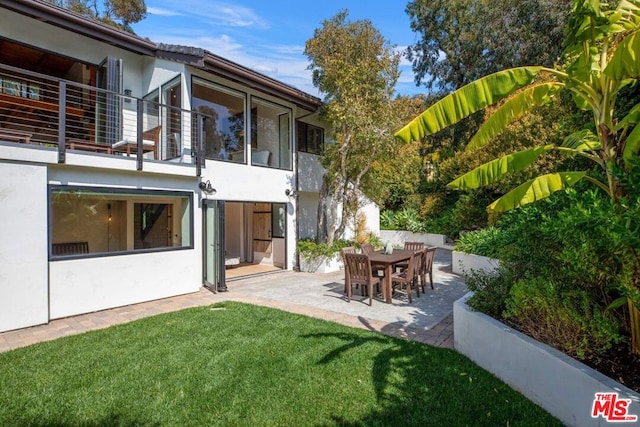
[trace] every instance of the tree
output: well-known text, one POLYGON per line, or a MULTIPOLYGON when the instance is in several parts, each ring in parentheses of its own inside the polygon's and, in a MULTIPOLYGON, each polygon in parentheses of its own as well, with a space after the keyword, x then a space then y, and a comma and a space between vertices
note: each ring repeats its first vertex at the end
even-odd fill
MULTIPOLYGON (((637 163, 640 150, 640 105, 637 98, 627 114, 620 116, 616 101, 622 90, 637 82, 640 70, 640 0, 621 0, 615 8, 594 0, 575 0, 567 28, 565 42, 568 65, 563 70, 541 66, 530 66, 507 69, 476 80, 448 95, 430 107, 395 134, 403 141, 418 140, 435 133, 490 105, 501 103, 483 124, 467 145, 467 151, 483 147, 509 125, 534 107, 546 104, 561 91, 568 91, 578 107, 591 112, 594 126, 568 135, 560 145, 547 144, 506 155, 482 165, 452 181, 449 186, 456 189, 472 189, 491 184, 507 174, 522 171, 546 153, 554 152, 587 158, 598 167, 603 179, 586 171, 559 172, 541 175, 527 181, 504 195, 489 205, 488 211, 493 214, 506 211, 547 197, 582 180, 589 181, 601 189, 617 204, 624 216, 624 206, 619 202, 625 191, 616 175, 631 171, 637 163)), ((640 277, 630 274, 622 278, 621 290, 627 298, 630 312, 635 314, 640 307, 640 277)), ((640 315, 636 315, 632 325, 633 351, 640 354, 640 315)), ((622 248, 637 254, 636 248, 622 248)))
POLYGON ((139 22, 146 17, 147 12, 146 5, 144 0, 104 0, 101 5, 98 0, 47 0, 51 3, 97 20, 126 31, 133 32, 131 24, 139 22))
MULTIPOLYGON (((411 28, 420 36, 415 43, 407 49, 408 58, 412 61, 417 85, 422 83, 429 89, 430 106, 451 91, 455 90, 482 76, 507 68, 535 64, 551 67, 562 54, 562 32, 572 4, 565 0, 459 0, 413 0, 407 6, 406 11, 410 18, 411 28)), ((430 220, 440 217, 446 221, 438 221, 439 232, 455 236, 459 230, 486 224, 486 216, 481 214, 488 198, 496 197, 496 188, 484 188, 461 198, 446 189, 447 178, 452 173, 468 171, 471 165, 477 166, 483 157, 476 154, 465 155, 461 148, 477 130, 484 117, 483 112, 477 112, 431 137, 421 150, 422 163, 433 165, 434 174, 420 186, 422 205, 419 209, 423 218, 430 220), (458 215, 462 212, 475 213, 479 216, 458 215)), ((527 130, 515 124, 509 131, 509 138, 525 148, 529 140, 527 130)), ((561 122, 572 122, 572 113, 557 118, 561 122)), ((544 130, 544 123, 535 124, 535 115, 530 119, 533 125, 544 130)), ((554 137, 548 131, 538 137, 554 137)))
POLYGON ((417 85, 424 81, 427 87, 437 92, 455 90, 476 79, 499 70, 524 65, 538 64, 551 67, 562 54, 561 44, 563 37, 562 31, 572 4, 564 0, 414 0, 407 5, 406 11, 410 18, 411 29, 421 35, 421 40, 407 49, 408 57, 412 61, 417 85))
POLYGON ((306 42, 305 53, 311 62, 308 69, 312 70, 313 83, 325 96, 322 117, 331 126, 334 143, 328 145, 321 159, 326 171, 320 193, 317 240, 330 242, 342 237, 350 218, 355 218, 360 192, 375 196, 377 189, 369 178, 377 160, 390 157, 394 144, 393 91, 399 75, 398 66, 400 57, 367 19, 353 22, 347 21, 348 11, 344 10, 332 18, 322 22, 322 27, 315 30, 313 37, 306 42), (328 223, 332 208, 329 194, 341 205, 340 222, 334 226, 328 223))

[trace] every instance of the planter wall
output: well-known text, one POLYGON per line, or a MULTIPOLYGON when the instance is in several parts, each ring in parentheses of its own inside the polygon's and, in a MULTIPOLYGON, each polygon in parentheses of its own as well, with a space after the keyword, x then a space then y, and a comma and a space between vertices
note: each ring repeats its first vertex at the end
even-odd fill
POLYGON ((637 415, 640 422, 640 393, 635 392, 559 351, 513 329, 482 313, 473 311, 465 302, 473 293, 468 294, 454 303, 454 345, 456 350, 465 355, 540 406, 569 426, 598 426, 611 425, 601 416, 595 419, 591 416, 595 394, 611 392, 618 393, 619 399, 632 399, 628 409, 628 415, 637 415))
POLYGON ((422 234, 401 230, 380 230, 380 238, 384 243, 389 242, 395 246, 403 246, 405 241, 416 242, 423 242, 428 246, 446 247, 446 236, 441 234, 422 234))
POLYGON ((343 269, 343 264, 338 255, 330 258, 324 257, 320 257, 312 259, 307 259, 303 257, 300 257, 300 271, 304 272, 317 273, 326 273, 338 271, 343 269))
POLYGON ((497 268, 499 264, 499 260, 483 256, 456 251, 452 251, 452 271, 454 274, 465 275, 472 270, 482 270, 488 273, 491 272, 497 268))

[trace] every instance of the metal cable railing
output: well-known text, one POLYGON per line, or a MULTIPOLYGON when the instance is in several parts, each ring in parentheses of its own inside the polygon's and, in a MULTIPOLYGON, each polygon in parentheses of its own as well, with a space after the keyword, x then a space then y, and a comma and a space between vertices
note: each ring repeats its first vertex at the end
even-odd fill
POLYGON ((125 95, 0 64, 0 141, 4 142, 55 147, 59 149, 59 161, 64 163, 67 150, 137 158, 140 170, 143 161, 154 160, 196 164, 200 170, 199 156, 202 139, 198 128, 206 116, 200 113, 125 95))

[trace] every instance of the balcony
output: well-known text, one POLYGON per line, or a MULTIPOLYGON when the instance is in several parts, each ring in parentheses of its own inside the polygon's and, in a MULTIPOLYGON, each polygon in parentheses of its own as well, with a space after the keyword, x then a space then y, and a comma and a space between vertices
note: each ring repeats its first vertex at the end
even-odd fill
POLYGON ((129 96, 74 82, 28 71, 6 65, 0 64, 0 142, 14 144, 33 145, 56 148, 58 152, 58 163, 65 163, 66 153, 70 151, 84 154, 126 157, 136 161, 138 170, 142 170, 145 162, 168 162, 194 165, 198 176, 204 161, 202 147, 204 123, 208 116, 199 113, 129 96))

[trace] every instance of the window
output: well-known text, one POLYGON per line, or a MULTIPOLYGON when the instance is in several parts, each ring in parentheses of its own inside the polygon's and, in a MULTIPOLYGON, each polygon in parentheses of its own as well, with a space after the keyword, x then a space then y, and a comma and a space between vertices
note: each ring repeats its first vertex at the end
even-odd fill
POLYGON ((161 155, 161 159, 172 159, 180 156, 182 149, 181 145, 182 127, 181 109, 182 105, 181 77, 180 76, 161 86, 163 104, 173 108, 163 107, 162 119, 164 127, 161 155))
POLYGON ((314 154, 321 154, 324 149, 324 131, 322 128, 302 122, 298 122, 297 136, 298 144, 298 151, 314 154))
POLYGON ((232 161, 238 163, 245 163, 245 112, 246 96, 239 92, 224 88, 199 78, 194 77, 192 81, 192 108, 197 111, 208 116, 205 121, 204 137, 205 143, 205 155, 207 159, 232 161))
POLYGON ((193 247, 192 212, 192 193, 156 191, 122 191, 107 189, 53 186, 50 193, 51 215, 50 230, 51 254, 53 258, 66 255, 99 254, 145 250, 162 250, 193 247))
POLYGON ((277 238, 285 238, 286 222, 286 204, 280 203, 275 203, 271 205, 272 210, 271 214, 272 222, 272 237, 277 238))
POLYGON ((290 170, 292 162, 291 153, 290 110, 278 105, 252 98, 251 105, 251 129, 252 165, 257 166, 265 166, 274 168, 290 170))

